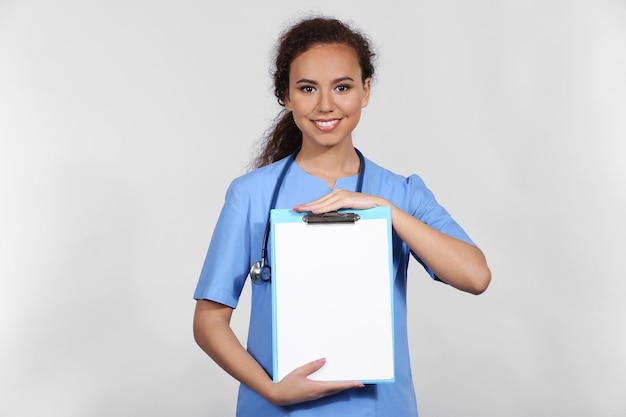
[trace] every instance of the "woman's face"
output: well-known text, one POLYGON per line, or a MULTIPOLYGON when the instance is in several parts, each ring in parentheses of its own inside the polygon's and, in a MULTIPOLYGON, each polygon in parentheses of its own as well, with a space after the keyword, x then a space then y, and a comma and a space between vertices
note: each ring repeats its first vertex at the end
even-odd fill
POLYGON ((351 144, 351 135, 360 118, 361 110, 368 104, 370 89, 370 78, 362 82, 362 71, 355 51, 350 47, 343 44, 322 44, 314 46, 294 59, 291 64, 289 76, 289 89, 285 102, 285 108, 292 113, 296 124, 303 133, 303 146, 313 146, 332 147, 347 142, 351 144))

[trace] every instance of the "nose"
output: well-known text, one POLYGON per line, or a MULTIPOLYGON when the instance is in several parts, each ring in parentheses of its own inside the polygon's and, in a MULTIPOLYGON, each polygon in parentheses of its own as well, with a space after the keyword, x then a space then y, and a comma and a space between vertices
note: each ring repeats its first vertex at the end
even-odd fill
POLYGON ((332 92, 320 91, 318 105, 318 111, 321 113, 328 113, 333 111, 335 107, 334 100, 332 94, 332 92))

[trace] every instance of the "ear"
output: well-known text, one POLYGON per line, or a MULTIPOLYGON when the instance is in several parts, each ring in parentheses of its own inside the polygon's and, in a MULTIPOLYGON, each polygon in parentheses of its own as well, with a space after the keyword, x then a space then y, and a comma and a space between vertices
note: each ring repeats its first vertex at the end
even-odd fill
POLYGON ((361 107, 363 108, 367 107, 369 101, 371 86, 371 78, 366 78, 363 83, 363 92, 362 103, 361 107))
POLYGON ((290 100, 289 95, 289 91, 287 91, 284 98, 284 105, 285 109, 289 112, 291 112, 293 107, 290 100))

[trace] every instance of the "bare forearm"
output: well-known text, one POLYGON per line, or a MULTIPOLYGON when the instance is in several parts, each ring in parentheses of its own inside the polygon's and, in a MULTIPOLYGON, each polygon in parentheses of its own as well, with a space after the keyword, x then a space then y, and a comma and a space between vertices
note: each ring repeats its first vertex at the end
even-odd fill
POLYGON ((241 344, 229 325, 231 313, 229 308, 210 301, 203 300, 198 302, 194 319, 194 336, 197 343, 219 366, 236 379, 257 392, 268 400, 270 390, 273 383, 265 371, 241 344))
POLYGON ((293 208, 298 212, 309 211, 316 213, 324 213, 342 208, 365 209, 377 206, 390 206, 392 210, 392 225, 398 235, 433 271, 441 280, 461 290, 475 294, 480 294, 488 287, 491 278, 491 274, 482 252, 476 247, 437 231, 385 199, 377 196, 338 189, 334 189, 329 193, 312 202, 298 205, 293 208))
POLYGON ((404 211, 392 205, 392 221, 394 229, 398 235, 433 271, 443 281, 461 290, 474 294, 481 294, 487 287, 491 278, 491 274, 482 251, 477 247, 437 231, 404 211))
POLYGON ((331 395, 346 389, 363 387, 363 383, 347 381, 332 382, 312 381, 307 377, 324 366, 325 360, 321 359, 316 360, 297 368, 279 382, 274 383, 257 361, 243 347, 230 327, 232 308, 207 300, 199 300, 196 305, 196 310, 194 316, 194 336, 199 346, 221 367, 232 376, 265 398, 268 402, 278 405, 287 405, 316 399, 331 395))

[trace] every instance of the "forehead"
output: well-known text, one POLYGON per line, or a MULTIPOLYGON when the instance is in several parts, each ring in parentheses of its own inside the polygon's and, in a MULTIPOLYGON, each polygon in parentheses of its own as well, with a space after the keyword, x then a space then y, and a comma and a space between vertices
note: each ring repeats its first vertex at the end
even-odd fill
POLYGON ((352 47, 342 44, 319 44, 313 46, 295 58, 292 62, 290 68, 290 79, 296 82, 298 78, 319 79, 329 78, 333 79, 346 76, 350 76, 356 79, 360 79, 361 75, 361 69, 357 55, 352 47))

